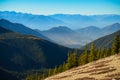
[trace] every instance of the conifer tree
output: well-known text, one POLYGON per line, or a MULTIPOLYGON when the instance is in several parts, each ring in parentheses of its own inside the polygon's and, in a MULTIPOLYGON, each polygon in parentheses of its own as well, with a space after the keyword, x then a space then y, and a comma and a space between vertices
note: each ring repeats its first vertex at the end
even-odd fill
POLYGON ((112 54, 118 54, 119 52, 120 46, 120 42, 119 35, 116 35, 114 39, 114 41, 112 47, 112 54))
POLYGON ((85 54, 84 56, 85 60, 85 64, 88 63, 88 48, 86 44, 85 49, 84 55, 85 54))
POLYGON ((68 70, 68 63, 65 63, 65 61, 62 65, 62 72, 68 70))
POLYGON ((95 59, 95 50, 94 43, 91 44, 91 45, 89 57, 89 62, 96 60, 95 59))
POLYGON ((37 72, 36 72, 35 76, 35 80, 39 80, 39 76, 37 72))
POLYGON ((56 65, 53 71, 53 75, 57 74, 57 67, 56 65))
POLYGON ((80 54, 79 58, 78 59, 78 65, 81 66, 79 65, 83 65, 87 63, 88 63, 88 53, 87 46, 85 46, 85 50, 84 53, 80 54))
POLYGON ((78 65, 77 58, 77 50, 76 50, 72 53, 69 52, 68 55, 67 63, 66 66, 67 64, 67 69, 69 69, 77 66, 78 65))
POLYGON ((58 68, 58 73, 62 72, 63 66, 64 65, 60 65, 58 68))
POLYGON ((76 49, 71 57, 73 59, 72 64, 73 62, 72 67, 77 67, 78 66, 77 62, 78 64, 77 59, 77 51, 76 49))
POLYGON ((49 69, 48 72, 48 77, 52 75, 52 69, 49 69))

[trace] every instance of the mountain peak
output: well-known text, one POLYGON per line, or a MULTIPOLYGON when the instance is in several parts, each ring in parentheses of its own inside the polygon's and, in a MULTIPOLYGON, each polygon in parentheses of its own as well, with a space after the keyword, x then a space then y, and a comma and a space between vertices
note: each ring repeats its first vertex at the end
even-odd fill
POLYGON ((120 26, 120 23, 115 23, 113 24, 111 25, 113 26, 120 26))
POLYGON ((6 22, 6 21, 9 22, 8 20, 4 19, 0 19, 0 23, 1 21, 6 22))
POLYGON ((103 28, 104 29, 117 30, 119 30, 120 28, 120 23, 116 23, 109 25, 103 28))
POLYGON ((69 28, 65 26, 57 26, 59 27, 54 27, 48 30, 48 31, 53 32, 69 32, 72 31, 70 32, 74 31, 69 28))
POLYGON ((100 29, 98 27, 94 26, 89 26, 85 28, 89 29, 100 29))

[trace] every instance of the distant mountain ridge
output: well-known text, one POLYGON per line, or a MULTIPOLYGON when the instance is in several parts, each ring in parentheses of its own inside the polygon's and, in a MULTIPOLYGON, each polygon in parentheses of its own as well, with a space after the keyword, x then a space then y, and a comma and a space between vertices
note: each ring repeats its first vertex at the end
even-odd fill
POLYGON ((46 29, 50 28, 54 26, 64 25, 66 24, 62 21, 57 19, 55 19, 49 16, 41 15, 36 15, 25 13, 19 13, 12 11, 14 12, 5 11, 1 12, 3 11, 0 11, 0 19, 5 19, 15 23, 20 23, 26 26, 29 26, 29 28, 36 29, 42 29, 40 30, 45 29, 46 29))
POLYGON ((90 26, 88 27, 75 30, 73 30, 67 27, 61 26, 52 28, 48 30, 42 31, 38 31, 41 33, 45 36, 46 36, 55 42, 59 44, 61 44, 68 47, 75 48, 79 48, 84 45, 94 40, 103 36, 108 35, 117 31, 120 30, 120 25, 119 23, 115 23, 110 25, 103 27, 105 28, 99 28, 95 26, 90 26))
MULTIPOLYGON (((95 47, 99 49, 101 48, 102 49, 107 48, 111 48, 114 40, 115 36, 118 35, 120 36, 120 30, 117 31, 113 33, 99 38, 87 44, 89 50, 91 45, 94 41, 94 43, 95 47)), ((85 46, 81 48, 82 49, 84 49, 85 46)))
POLYGON ((120 23, 120 15, 111 14, 110 16, 110 14, 106 15, 108 14, 104 15, 87 15, 73 14, 74 15, 66 14, 55 14, 50 16, 53 17, 53 18, 61 20, 69 24, 68 26, 70 26, 70 28, 74 29, 78 29, 83 27, 92 26, 92 25, 97 26, 101 28, 102 28, 107 25, 115 23, 118 23, 116 22, 120 23))
POLYGON ((68 14, 62 14, 46 15, 48 16, 42 15, 37 15, 25 13, 10 12, 8 11, 0 11, 0 19, 5 19, 11 21, 11 22, 20 23, 26 26, 28 26, 33 29, 46 30, 56 26, 69 26, 69 28, 74 29, 78 29, 83 27, 90 26, 95 25, 93 26, 103 27, 110 24, 117 23, 117 22, 120 23, 120 15, 113 14, 109 15, 105 14, 107 15, 88 15, 72 14, 74 15, 68 14))
POLYGON ((41 33, 45 36, 46 36, 52 40, 53 41, 57 43, 58 44, 59 44, 63 45, 67 47, 74 48, 82 45, 79 44, 79 42, 80 40, 78 39, 82 39, 82 36, 80 35, 75 31, 67 27, 63 26, 58 26, 60 27, 55 27, 45 31, 41 31, 41 33))

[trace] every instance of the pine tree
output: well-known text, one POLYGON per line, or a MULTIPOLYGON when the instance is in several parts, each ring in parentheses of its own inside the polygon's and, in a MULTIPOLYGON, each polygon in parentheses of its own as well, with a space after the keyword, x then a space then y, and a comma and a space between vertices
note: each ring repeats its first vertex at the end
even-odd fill
POLYGON ((85 63, 85 64, 88 63, 88 48, 86 44, 85 49, 84 55, 85 63))
POLYGON ((66 66, 68 70, 69 69, 72 67, 72 54, 70 53, 68 53, 68 57, 66 66))
POLYGON ((120 46, 120 42, 119 35, 116 35, 112 46, 112 54, 118 54, 119 52, 120 46))
POLYGON ((62 66, 62 72, 68 70, 68 64, 64 62, 62 66))
POLYGON ((79 65, 83 65, 87 63, 88 63, 88 53, 87 46, 85 46, 85 50, 84 53, 80 54, 79 58, 78 59, 78 65, 81 66, 79 65))
POLYGON ((39 80, 39 77, 37 71, 35 75, 35 80, 39 80))
POLYGON ((101 58, 100 56, 101 54, 101 49, 97 49, 97 53, 96 58, 97 60, 101 58))
POLYGON ((41 80, 44 80, 45 76, 45 72, 43 72, 41 78, 41 80))
POLYGON ((52 75, 52 69, 49 69, 48 72, 48 77, 52 75))
POLYGON ((91 45, 89 57, 89 62, 94 61, 96 56, 95 55, 95 50, 94 43, 91 44, 91 45))
POLYGON ((57 67, 56 65, 53 71, 53 75, 57 74, 57 67))
POLYGON ((63 65, 60 65, 58 68, 58 73, 62 72, 63 68, 63 65))
POLYGON ((72 63, 73 63, 72 67, 77 67, 78 66, 77 62, 78 64, 77 59, 77 50, 75 50, 71 58, 73 59, 72 63))
POLYGON ((82 53, 79 58, 79 66, 82 65, 84 65, 86 60, 86 58, 85 53, 82 53))
POLYGON ((72 53, 69 52, 68 54, 67 65, 66 63, 67 69, 69 69, 75 67, 78 65, 77 58, 77 50, 76 50, 72 53))

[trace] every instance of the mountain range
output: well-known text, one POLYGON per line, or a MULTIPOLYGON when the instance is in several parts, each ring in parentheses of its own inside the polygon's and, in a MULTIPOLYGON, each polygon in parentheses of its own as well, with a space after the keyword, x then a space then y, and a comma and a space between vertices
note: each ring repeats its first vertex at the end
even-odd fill
POLYGON ((102 37, 106 35, 108 35, 117 31, 120 30, 120 25, 119 23, 115 23, 110 25, 103 27, 105 28, 99 28, 95 26, 90 26, 88 27, 75 30, 73 30, 67 27, 63 26, 55 27, 48 30, 42 31, 35 30, 39 32, 50 39, 58 44, 59 44, 72 48, 79 48, 84 45, 92 41, 97 39, 98 38, 102 37))
POLYGON ((67 27, 63 26, 58 26, 60 27, 55 27, 45 31, 41 31, 41 35, 42 34, 50 39, 58 44, 59 44, 69 47, 74 48, 80 46, 82 45, 79 43, 80 39, 82 44, 83 43, 82 40, 84 41, 86 41, 82 39, 84 39, 82 35, 80 35, 75 31, 67 27))
POLYGON ((88 27, 75 30, 73 30, 69 28, 66 26, 64 26, 54 27, 48 30, 41 31, 38 29, 32 29, 23 25, 19 23, 13 23, 9 21, 4 19, 0 19, 0 26, 4 27, 5 28, 13 31, 16 32, 23 34, 31 35, 42 38, 43 39, 47 40, 51 42, 57 43, 57 44, 65 46, 71 48, 79 48, 92 41, 103 36, 108 35, 119 30, 120 30, 120 25, 119 23, 115 23, 104 27, 105 28, 99 28, 95 26, 88 26, 88 27))
POLYGON ((13 12, 5 11, 0 11, 0 19, 5 19, 15 23, 20 23, 33 29, 36 29, 45 30, 49 29, 53 27, 60 26, 69 26, 69 28, 73 29, 77 29, 89 26, 97 26, 101 28, 107 25, 115 23, 119 23, 120 21, 120 15, 111 14, 110 16, 110 14, 102 15, 88 15, 72 14, 74 15, 66 14, 62 14, 46 15, 47 16, 43 15, 37 15, 25 13, 22 13, 18 12, 20 13, 15 12, 11 11, 13 12))

